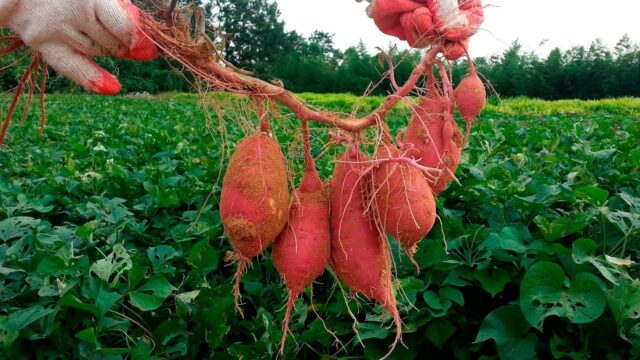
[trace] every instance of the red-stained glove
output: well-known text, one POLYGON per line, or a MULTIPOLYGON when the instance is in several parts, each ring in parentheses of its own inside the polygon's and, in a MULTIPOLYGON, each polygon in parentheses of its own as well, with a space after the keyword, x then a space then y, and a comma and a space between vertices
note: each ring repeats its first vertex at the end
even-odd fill
POLYGON ((94 56, 104 56, 111 54, 123 58, 137 60, 151 60, 158 56, 158 50, 154 44, 141 30, 140 10, 128 0, 0 0, 0 25, 11 29, 29 46, 42 54, 47 63, 54 69, 82 86, 87 90, 98 94, 111 95, 118 93, 121 88, 120 82, 90 59, 94 56))
POLYGON ((368 12, 383 33, 397 37, 402 40, 407 40, 411 47, 422 48, 432 44, 441 39, 445 39, 445 53, 452 57, 459 57, 463 54, 469 37, 476 33, 484 19, 482 4, 480 0, 372 0, 368 12))

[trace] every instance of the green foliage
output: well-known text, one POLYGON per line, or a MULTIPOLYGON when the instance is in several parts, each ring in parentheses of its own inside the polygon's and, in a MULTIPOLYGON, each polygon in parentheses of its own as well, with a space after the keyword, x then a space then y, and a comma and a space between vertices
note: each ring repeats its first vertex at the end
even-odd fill
MULTIPOLYGON (((245 319, 235 313, 231 284, 234 268, 225 262, 230 246, 222 231, 217 207, 220 175, 233 144, 246 133, 231 122, 240 111, 229 106, 237 98, 216 94, 211 98, 222 102, 229 137, 225 146, 206 126, 194 95, 114 98, 58 95, 48 97, 48 126, 42 139, 37 136, 37 111, 10 129, 6 147, 0 153, 0 343, 2 356, 18 359, 61 355, 78 358, 138 359, 273 358, 278 352, 286 293, 269 259, 257 259, 242 281, 245 319)), ((640 344, 640 285, 637 265, 640 218, 639 156, 637 150, 639 101, 630 99, 584 102, 547 102, 518 99, 489 106, 475 127, 458 175, 461 185, 452 184, 437 201, 442 222, 420 245, 416 256, 421 272, 394 249, 397 277, 395 285, 404 326, 403 347, 399 346, 392 358, 526 359, 531 358, 635 358, 640 344)), ((362 299, 347 302, 329 271, 296 303, 285 358, 351 357, 376 359, 385 354, 395 334, 387 312, 362 299), (334 335, 345 345, 336 348, 334 335), (358 322, 355 327, 349 309, 358 322)), ((273 126, 290 160, 292 172, 297 173, 302 160, 294 121, 284 117, 273 126)), ((304 99, 334 110, 348 111, 357 101, 364 112, 378 105, 381 98, 358 99, 352 96, 301 94, 304 99)), ((324 179, 330 176, 339 147, 330 150, 318 165, 324 179)), ((401 106, 388 120, 394 132, 407 125, 407 109, 401 106)), ((320 154, 328 129, 320 126, 312 129, 315 156, 320 154)))
POLYGON ((498 355, 504 360, 517 359, 528 359, 532 358, 536 355, 535 348, 538 339, 536 335, 530 332, 530 326, 523 317, 522 313, 518 307, 513 305, 506 305, 495 310, 486 316, 481 326, 475 342, 477 343, 492 340, 496 343, 498 355))

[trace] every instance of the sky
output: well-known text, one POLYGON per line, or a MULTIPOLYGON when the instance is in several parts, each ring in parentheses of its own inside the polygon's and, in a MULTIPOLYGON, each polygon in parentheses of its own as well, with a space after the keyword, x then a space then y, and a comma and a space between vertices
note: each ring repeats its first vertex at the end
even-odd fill
MULTIPOLYGON (((480 30, 471 41, 470 50, 473 56, 484 56, 501 53, 518 39, 525 50, 544 55, 557 46, 564 50, 576 45, 588 45, 597 38, 603 40, 611 49, 624 34, 628 34, 634 42, 640 42, 640 0, 483 0, 486 19, 480 30)), ((357 44, 361 39, 372 53, 376 47, 387 48, 390 43, 403 44, 400 41, 379 32, 373 22, 365 15, 366 2, 358 3, 354 0, 275 0, 278 4, 282 18, 285 22, 287 30, 294 30, 304 35, 310 35, 315 29, 334 34, 334 40, 338 48, 343 49, 357 44)))

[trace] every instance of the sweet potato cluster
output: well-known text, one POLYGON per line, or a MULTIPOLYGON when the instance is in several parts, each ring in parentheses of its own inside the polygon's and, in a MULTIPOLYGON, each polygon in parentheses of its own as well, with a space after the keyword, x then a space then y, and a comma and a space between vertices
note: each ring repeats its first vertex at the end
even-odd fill
POLYGON ((308 124, 302 121, 306 170, 297 189, 290 195, 287 179, 286 160, 278 143, 269 133, 260 132, 241 141, 231 159, 223 182, 220 211, 225 231, 233 245, 238 263, 235 292, 239 311, 240 279, 250 261, 273 244, 271 258, 288 290, 288 300, 283 329, 282 350, 288 333, 288 322, 297 298, 329 267, 342 283, 351 290, 379 303, 392 315, 397 329, 395 345, 400 339, 402 327, 393 285, 393 266, 387 234, 397 241, 412 261, 419 244, 430 232, 436 221, 436 197, 454 179, 466 139, 454 118, 456 106, 467 123, 467 136, 471 125, 484 106, 486 94, 484 85, 472 67, 471 72, 454 91, 445 71, 441 71, 439 81, 433 73, 427 73, 426 93, 414 107, 406 131, 394 142, 387 133, 371 157, 365 154, 357 135, 350 139, 345 150, 336 163, 332 178, 325 183, 320 178, 311 155, 308 124))

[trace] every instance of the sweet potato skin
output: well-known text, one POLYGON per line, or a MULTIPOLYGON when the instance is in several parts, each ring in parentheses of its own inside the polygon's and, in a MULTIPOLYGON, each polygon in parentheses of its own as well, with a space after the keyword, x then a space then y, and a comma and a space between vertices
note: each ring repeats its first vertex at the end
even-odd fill
POLYGON ((434 180, 428 178, 428 182, 435 196, 444 190, 454 177, 459 165, 462 152, 463 136, 451 113, 451 104, 433 88, 421 101, 416 108, 408 125, 404 140, 405 144, 410 148, 409 155, 417 160, 421 165, 442 170, 442 174, 434 180))
POLYGON ((223 183, 220 204, 220 212, 225 232, 230 239, 239 258, 248 261, 259 254, 273 242, 284 227, 287 220, 289 204, 289 198, 285 158, 276 140, 267 135, 261 133, 250 136, 241 142, 232 156, 223 183))
MULTIPOLYGON (((387 162, 382 164, 373 172, 373 179, 375 206, 378 218, 386 233, 390 234, 394 239, 404 246, 409 254, 413 253, 417 244, 430 232, 436 222, 436 205, 432 191, 427 180, 421 171, 405 163, 387 162)), ((383 144, 377 150, 376 159, 381 160, 389 158, 397 158, 401 155, 399 150, 394 146, 389 144, 383 144)))
POLYGON ((413 149, 409 154, 418 160, 422 165, 436 168, 440 161, 440 155, 443 151, 445 145, 441 130, 444 125, 444 115, 447 110, 447 104, 445 99, 439 94, 435 88, 429 89, 429 94, 422 98, 420 102, 416 107, 408 124, 404 140, 405 144, 411 144, 413 149))
POLYGON ((275 241, 272 253, 272 261, 288 290, 287 307, 283 324, 283 337, 281 343, 280 354, 284 353, 284 349, 288 333, 290 317, 297 299, 306 287, 310 286, 328 265, 331 252, 330 221, 330 203, 329 190, 322 182, 315 168, 306 171, 300 186, 294 194, 293 201, 289 213, 289 220, 283 231, 275 241))
POLYGON ((291 292, 290 296, 296 297, 322 273, 329 263, 331 243, 329 218, 330 208, 330 199, 328 189, 324 187, 317 173, 314 171, 305 173, 301 186, 295 193, 289 213, 289 220, 283 231, 276 240, 272 252, 272 260, 287 287, 291 292))
POLYGON ((373 222, 365 212, 366 206, 368 179, 361 175, 366 166, 363 162, 367 160, 363 154, 356 148, 352 148, 341 157, 336 166, 331 184, 332 191, 331 202, 331 232, 332 236, 331 267, 348 288, 382 304, 391 312, 397 312, 395 299, 391 290, 391 261, 387 247, 386 241, 373 222))
POLYGON ((365 211, 368 197, 368 187, 371 181, 367 176, 363 176, 363 171, 367 165, 363 162, 367 160, 356 145, 352 145, 348 151, 340 159, 335 168, 331 184, 332 193, 331 198, 331 232, 332 236, 331 267, 340 280, 350 289, 378 302, 392 315, 396 328, 396 337, 388 354, 382 358, 386 359, 392 352, 402 335, 402 326, 395 296, 392 287, 392 263, 389 244, 365 211))
POLYGON ((480 115, 486 104, 486 99, 487 95, 485 87, 481 80, 475 72, 472 72, 461 81, 454 93, 454 97, 459 111, 463 117, 468 123, 474 121, 476 117, 480 115))

